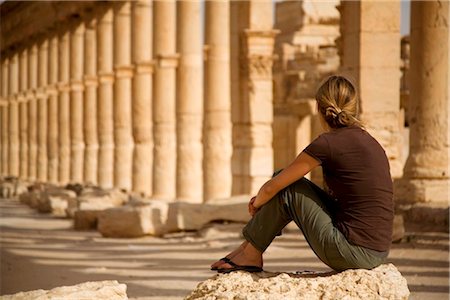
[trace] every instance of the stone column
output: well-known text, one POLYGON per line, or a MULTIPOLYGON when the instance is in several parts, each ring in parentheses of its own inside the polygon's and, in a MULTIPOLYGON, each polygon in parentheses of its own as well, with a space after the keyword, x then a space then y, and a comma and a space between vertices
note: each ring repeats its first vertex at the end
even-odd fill
POLYGON ((28 164, 28 177, 31 182, 37 179, 37 149, 38 151, 37 142, 37 100, 36 96, 38 84, 38 51, 37 44, 35 43, 28 49, 28 85, 29 87, 27 95, 28 103, 28 143, 29 147, 28 164))
POLYGON ((176 194, 176 131, 175 127, 176 117, 175 103, 176 79, 176 69, 178 57, 175 52, 176 4, 174 0, 154 1, 153 22, 155 30, 154 33, 154 55, 156 62, 154 78, 153 103, 154 143, 153 188, 153 197, 162 199, 173 200, 176 194))
POLYGON ((114 80, 113 65, 113 29, 112 25, 113 19, 113 9, 106 5, 100 13, 98 20, 97 33, 97 53, 98 61, 97 68, 99 84, 98 93, 98 102, 97 111, 99 148, 98 165, 98 184, 105 189, 113 186, 114 172, 114 157, 113 114, 113 84, 114 80))
POLYGON ((206 2, 206 11, 205 42, 207 46, 207 59, 205 71, 205 103, 204 112, 205 116, 204 129, 204 197, 206 201, 221 198, 226 198, 231 195, 232 183, 231 164, 232 144, 231 140, 232 136, 231 115, 230 66, 230 5, 229 1, 214 0, 206 2))
POLYGON ((410 202, 431 202, 444 204, 448 207, 450 180, 450 147, 450 130, 449 126, 450 114, 450 35, 449 30, 450 14, 449 1, 412 1, 411 6, 410 67, 410 102, 409 113, 411 117, 409 121, 410 129, 410 151, 404 170, 404 176, 397 188, 396 194, 398 199, 410 202))
POLYGON ((9 62, 8 58, 5 58, 2 63, 2 70, 1 68, 2 76, 1 87, 2 91, 1 96, 2 96, 1 115, 1 138, 2 142, 1 161, 1 174, 5 176, 9 174, 9 161, 8 157, 9 147, 9 124, 8 115, 9 107, 8 95, 9 97, 8 90, 9 82, 8 73, 8 68, 9 62))
POLYGON ((19 155, 20 146, 19 135, 19 105, 17 100, 17 96, 19 89, 19 66, 18 55, 16 52, 11 58, 9 62, 9 81, 8 79, 9 87, 8 89, 9 93, 9 160, 9 175, 14 176, 19 176, 19 170, 20 166, 19 155))
POLYGON ((48 130, 48 118, 47 103, 48 97, 46 89, 48 84, 48 40, 44 40, 40 42, 38 50, 38 79, 37 102, 37 116, 38 114, 37 123, 38 152, 37 163, 37 179, 43 182, 47 181, 48 175, 48 150, 47 146, 48 130))
POLYGON ((55 184, 58 183, 58 156, 59 152, 58 139, 58 94, 57 90, 58 78, 58 37, 55 35, 50 38, 49 43, 49 85, 47 89, 48 97, 48 181, 55 184))
POLYGON ((86 146, 84 156, 84 181, 94 184, 97 184, 98 163, 98 147, 97 124, 97 51, 96 28, 96 19, 87 21, 84 39, 85 46, 84 49, 84 111, 84 135, 86 146))
POLYGON ((153 142, 152 103, 152 75, 153 71, 152 52, 152 5, 151 1, 145 0, 133 2, 132 19, 133 37, 132 54, 135 67, 135 73, 133 79, 133 92, 132 111, 133 135, 135 144, 133 158, 132 178, 133 190, 149 196, 152 194, 153 142))
POLYGON ((273 8, 271 1, 248 1, 239 3, 239 20, 246 29, 238 32, 241 40, 239 51, 240 79, 240 92, 239 99, 234 99, 235 103, 233 113, 239 115, 234 119, 233 140, 234 152, 235 152, 233 161, 235 182, 240 185, 239 188, 233 188, 233 192, 248 194, 255 194, 264 182, 271 177, 273 169, 272 129, 273 117, 273 97, 272 68, 274 56, 274 38, 278 31, 272 29, 273 8))
POLYGON ((85 27, 83 21, 73 27, 70 33, 70 117, 70 126, 71 148, 71 158, 70 177, 71 181, 80 183, 83 182, 84 152, 83 119, 83 95, 84 91, 83 80, 84 70, 83 72, 84 62, 84 33, 85 27))
POLYGON ((26 97, 26 92, 28 88, 28 65, 27 50, 23 48, 20 53, 19 60, 19 75, 20 79, 19 86, 20 93, 19 98, 19 119, 20 153, 20 170, 19 174, 22 179, 27 179, 28 177, 28 114, 28 105, 26 97))
POLYGON ((203 74, 202 70, 203 66, 203 44, 201 40, 201 27, 200 2, 194 1, 184 0, 177 2, 177 49, 180 56, 177 73, 177 93, 176 108, 177 122, 176 126, 177 140, 177 155, 176 194, 178 201, 199 202, 203 202, 203 169, 202 162, 203 158, 202 139, 203 107, 203 74))
POLYGON ((114 185, 127 190, 131 190, 132 184, 132 159, 133 150, 132 127, 132 105, 131 101, 132 95, 132 79, 133 69, 131 65, 131 2, 126 1, 124 2, 116 2, 114 8, 114 68, 115 72, 114 93, 114 141, 115 145, 114 158, 114 185))
POLYGON ((391 174, 394 178, 402 176, 401 141, 401 134, 400 130, 402 127, 400 113, 400 1, 378 2, 363 0, 365 1, 342 1, 340 9, 342 16, 341 36, 342 40, 342 71, 354 78, 360 97, 360 115, 367 129, 380 143, 384 148, 389 159, 391 168, 391 174))
POLYGON ((62 184, 67 184, 70 180, 70 132, 70 88, 69 84, 70 76, 70 36, 69 31, 63 28, 58 37, 58 97, 58 140, 59 150, 58 173, 59 182, 62 184))

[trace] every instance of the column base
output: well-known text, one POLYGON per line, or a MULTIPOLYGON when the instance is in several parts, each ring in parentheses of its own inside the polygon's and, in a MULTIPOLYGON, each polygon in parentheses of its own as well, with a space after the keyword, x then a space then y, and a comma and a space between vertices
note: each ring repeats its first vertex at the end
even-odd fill
POLYGON ((394 185, 394 198, 396 202, 407 203, 429 202, 447 204, 449 203, 449 199, 450 179, 402 179, 395 180, 394 185))

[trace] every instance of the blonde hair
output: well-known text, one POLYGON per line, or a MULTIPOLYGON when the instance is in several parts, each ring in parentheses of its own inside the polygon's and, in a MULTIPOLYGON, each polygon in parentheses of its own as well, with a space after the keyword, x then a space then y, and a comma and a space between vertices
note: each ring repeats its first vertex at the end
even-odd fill
POLYGON ((346 127, 354 125, 362 127, 360 120, 358 120, 358 101, 356 89, 348 79, 342 76, 334 75, 325 80, 318 90, 315 97, 317 102, 319 111, 322 115, 327 123, 332 128, 337 128, 346 127))

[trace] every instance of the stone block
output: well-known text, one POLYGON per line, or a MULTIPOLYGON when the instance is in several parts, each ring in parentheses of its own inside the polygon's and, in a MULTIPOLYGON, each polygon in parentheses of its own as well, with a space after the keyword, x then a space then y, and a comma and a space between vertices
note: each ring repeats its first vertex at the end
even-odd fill
POLYGON ((137 237, 147 235, 152 235, 159 236, 167 232, 166 226, 167 214, 169 204, 164 201, 143 202, 105 210, 99 213, 97 229, 104 237, 137 237))
POLYGON ((371 270, 359 269, 348 270, 338 273, 325 274, 321 273, 309 274, 270 273, 266 272, 259 273, 235 272, 223 275, 219 274, 199 284, 185 299, 189 300, 212 299, 286 299, 330 300, 335 299, 357 300, 362 299, 408 299, 410 293, 405 279, 393 264, 385 264, 371 270))
POLYGON ((68 199, 70 198, 74 199, 76 197, 76 193, 74 191, 61 188, 49 188, 39 193, 37 200, 37 208, 39 212, 44 213, 51 213, 57 216, 66 216, 66 212, 68 207, 68 199))
POLYGON ((98 281, 96 282, 86 282, 71 286, 65 286, 59 287, 49 290, 37 290, 26 292, 22 292, 12 295, 7 295, 0 297, 4 300, 30 300, 47 299, 70 300, 88 299, 109 300, 124 300, 128 299, 126 292, 127 286, 116 281, 98 281))
POLYGON ((395 242, 401 241, 405 235, 405 231, 404 220, 403 215, 399 214, 396 214, 394 217, 393 226, 392 241, 395 242))
POLYGON ((362 32, 370 31, 371 32, 400 32, 400 1, 386 1, 382 2, 374 1, 366 1, 360 3, 360 21, 360 27, 362 32))
POLYGON ((359 66, 375 68, 390 68, 399 69, 401 61, 400 58, 400 45, 399 41, 400 37, 400 32, 380 32, 375 33, 367 32, 360 33, 360 51, 359 66))

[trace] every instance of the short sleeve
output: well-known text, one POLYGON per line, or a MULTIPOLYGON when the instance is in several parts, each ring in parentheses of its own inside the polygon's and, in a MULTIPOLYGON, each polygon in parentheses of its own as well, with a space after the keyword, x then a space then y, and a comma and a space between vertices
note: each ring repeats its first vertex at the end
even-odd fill
POLYGON ((322 164, 326 162, 330 156, 330 151, 328 142, 325 136, 322 134, 310 143, 303 151, 317 160, 322 164))

